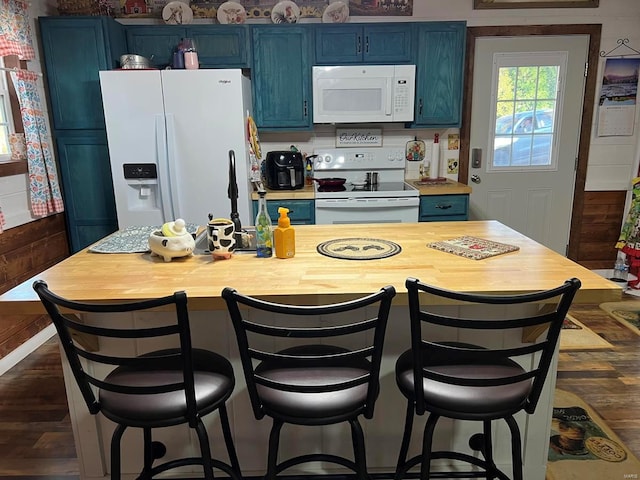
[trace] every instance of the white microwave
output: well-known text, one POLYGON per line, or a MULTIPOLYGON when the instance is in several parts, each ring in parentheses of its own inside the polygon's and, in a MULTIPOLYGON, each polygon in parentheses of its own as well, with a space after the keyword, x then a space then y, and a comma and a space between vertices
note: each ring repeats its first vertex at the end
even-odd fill
POLYGON ((408 122, 414 120, 415 72, 415 65, 361 65, 357 66, 313 66, 313 123, 355 123, 378 122, 408 122))

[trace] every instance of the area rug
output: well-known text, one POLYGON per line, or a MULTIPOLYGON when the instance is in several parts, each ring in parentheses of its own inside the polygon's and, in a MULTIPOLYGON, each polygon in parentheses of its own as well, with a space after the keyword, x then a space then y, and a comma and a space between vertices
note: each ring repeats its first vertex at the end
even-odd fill
POLYGON ((599 307, 632 331, 640 336, 640 301, 627 301, 625 302, 609 302, 600 304, 599 307))
POLYGON ((563 325, 560 336, 560 350, 578 350, 601 349, 614 348, 611 344, 590 329, 573 316, 568 314, 563 325))
POLYGON ((494 256, 519 250, 518 246, 511 245, 492 241, 476 237, 468 236, 464 236, 451 239, 427 244, 428 247, 470 259, 479 260, 494 256))
POLYGON ((587 403, 574 394, 556 388, 554 398, 554 404, 549 446, 546 480, 594 480, 636 478, 640 473, 640 462, 587 403))

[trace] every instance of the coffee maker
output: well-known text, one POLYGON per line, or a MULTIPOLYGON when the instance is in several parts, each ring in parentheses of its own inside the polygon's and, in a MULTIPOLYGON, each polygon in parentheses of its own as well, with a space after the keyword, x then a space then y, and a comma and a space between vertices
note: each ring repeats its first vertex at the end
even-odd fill
POLYGON ((266 164, 265 170, 267 187, 274 190, 289 190, 300 189, 304 187, 304 161, 300 152, 286 151, 274 151, 268 152, 265 160, 266 164))

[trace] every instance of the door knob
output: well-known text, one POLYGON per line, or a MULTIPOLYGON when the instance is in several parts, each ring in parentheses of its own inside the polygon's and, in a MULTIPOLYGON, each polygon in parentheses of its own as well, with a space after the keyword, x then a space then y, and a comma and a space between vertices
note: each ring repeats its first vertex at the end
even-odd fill
POLYGON ((481 180, 479 176, 474 174, 474 175, 471 176, 471 180, 473 183, 477 183, 477 184, 481 183, 481 180))

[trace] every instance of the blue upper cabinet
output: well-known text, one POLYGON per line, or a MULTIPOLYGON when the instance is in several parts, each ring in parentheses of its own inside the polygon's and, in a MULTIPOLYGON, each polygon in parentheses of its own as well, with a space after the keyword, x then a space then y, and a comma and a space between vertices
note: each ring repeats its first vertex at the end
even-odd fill
POLYGON ((153 65, 159 68, 164 68, 171 64, 173 53, 181 40, 187 36, 186 28, 178 25, 150 25, 148 26, 128 26, 126 30, 128 53, 141 55, 149 59, 153 65))
POLYGON ((360 24, 317 25, 315 29, 315 65, 338 65, 363 63, 374 64, 407 64, 412 62, 412 28, 410 23, 398 23, 394 24, 360 24))
POLYGON ((461 122, 463 87, 463 78, 466 26, 466 22, 425 22, 415 24, 417 43, 415 51, 416 79, 415 120, 412 126, 421 127, 459 127, 461 122))
POLYGON ((249 31, 247 25, 200 25, 186 27, 177 25, 147 26, 137 26, 127 26, 127 41, 129 48, 129 53, 134 53, 150 58, 156 67, 163 68, 172 63, 172 56, 182 38, 193 38, 198 54, 200 68, 244 68, 249 67, 249 31))
POLYGON ((254 117, 258 127, 265 130, 309 130, 312 125, 311 66, 311 53, 309 30, 304 25, 257 25, 252 27, 253 66, 251 75, 252 79, 254 117))
POLYGON ((120 54, 126 53, 124 29, 120 24, 109 18, 103 17, 38 17, 43 53, 50 98, 53 129, 104 129, 104 121, 98 71, 117 68, 120 54))
POLYGON ((193 39, 195 43, 201 68, 249 68, 250 62, 249 28, 245 25, 222 25, 218 26, 204 25, 202 26, 191 26, 187 28, 187 36, 193 39))

